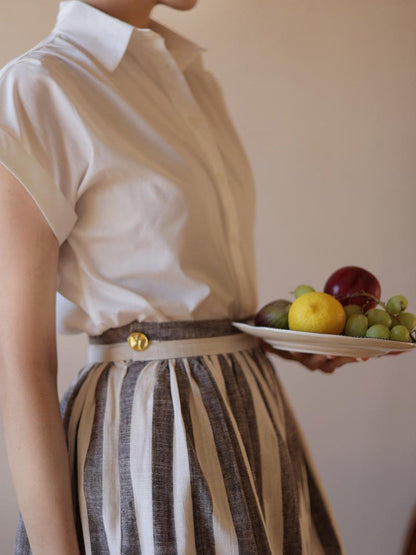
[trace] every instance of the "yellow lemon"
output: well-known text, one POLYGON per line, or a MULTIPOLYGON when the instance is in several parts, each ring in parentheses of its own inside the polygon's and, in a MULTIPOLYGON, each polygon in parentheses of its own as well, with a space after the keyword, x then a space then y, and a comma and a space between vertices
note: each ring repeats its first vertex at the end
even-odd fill
POLYGON ((289 330, 329 334, 339 334, 343 331, 346 319, 345 312, 341 303, 334 297, 326 292, 307 292, 295 299, 290 308, 288 315, 289 330))

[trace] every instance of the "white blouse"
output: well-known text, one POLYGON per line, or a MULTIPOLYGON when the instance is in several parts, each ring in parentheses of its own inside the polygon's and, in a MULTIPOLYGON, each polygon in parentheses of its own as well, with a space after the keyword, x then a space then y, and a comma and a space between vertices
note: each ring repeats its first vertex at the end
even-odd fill
POLYGON ((71 334, 85 332, 91 336, 132 321, 194 320, 213 318, 243 318, 255 313, 258 305, 254 237, 256 199, 253 173, 228 112, 222 90, 212 73, 204 68, 201 52, 207 50, 150 18, 149 28, 137 28, 79 0, 61 0, 56 23, 50 34, 28 51, 10 61, 0 71, 0 160, 28 190, 59 241, 60 249, 57 289, 57 333, 71 334))

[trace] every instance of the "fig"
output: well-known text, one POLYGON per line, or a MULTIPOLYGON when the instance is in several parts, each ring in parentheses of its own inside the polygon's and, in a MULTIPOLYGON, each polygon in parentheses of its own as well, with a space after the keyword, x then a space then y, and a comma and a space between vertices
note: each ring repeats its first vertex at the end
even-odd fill
POLYGON ((284 299, 278 299, 263 306, 257 313, 255 317, 254 323, 256 326, 260 326, 284 329, 289 329, 288 322, 288 313, 292 302, 284 299))

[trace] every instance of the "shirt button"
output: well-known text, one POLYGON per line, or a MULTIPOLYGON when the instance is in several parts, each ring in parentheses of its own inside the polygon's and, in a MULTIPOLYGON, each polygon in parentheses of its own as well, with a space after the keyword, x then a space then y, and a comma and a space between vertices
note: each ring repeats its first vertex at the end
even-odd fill
POLYGON ((147 348, 149 343, 148 337, 144 334, 140 332, 132 332, 128 337, 127 341, 131 349, 135 350, 136 351, 141 351, 147 348))

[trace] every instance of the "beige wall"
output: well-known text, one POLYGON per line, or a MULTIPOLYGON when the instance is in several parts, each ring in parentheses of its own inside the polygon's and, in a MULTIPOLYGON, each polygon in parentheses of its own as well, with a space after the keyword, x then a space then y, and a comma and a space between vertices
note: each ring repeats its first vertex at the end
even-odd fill
MULTIPOLYGON (((256 236, 260 305, 286 295, 298 284, 305 281, 319 289, 333 270, 348 263, 365 266, 380 278, 384 298, 396 293, 405 293, 416 312, 413 191, 416 174, 416 3, 390 0, 226 0, 200 0, 196 8, 187 14, 157 6, 152 16, 208 47, 206 62, 222 81, 229 107, 245 145, 256 177, 258 196, 256 236)), ((297 412, 333 506, 349 555, 398 555, 411 509, 416 502, 416 409, 414 401, 416 388, 415 353, 342 367, 333 375, 311 372, 298 365, 272 357, 297 412)), ((1 65, 42 39, 54 22, 58 3, 51 0, 9 2, 0 19, 1 65)), ((0 456, 0 553, 12 553, 17 509, 2 442, 0 456)), ((60 391, 65 389, 86 357, 86 337, 59 337, 60 391)))

